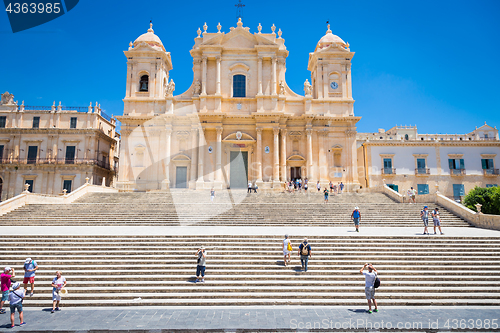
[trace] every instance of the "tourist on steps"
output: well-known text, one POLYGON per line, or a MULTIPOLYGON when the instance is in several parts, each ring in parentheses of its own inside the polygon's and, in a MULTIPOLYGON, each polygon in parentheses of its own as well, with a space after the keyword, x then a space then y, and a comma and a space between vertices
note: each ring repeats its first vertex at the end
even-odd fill
POLYGON ((283 241, 283 249, 282 247, 284 258, 284 266, 287 266, 287 256, 288 258, 288 263, 290 263, 291 259, 291 252, 293 251, 291 243, 289 239, 288 240, 289 236, 287 235, 285 235, 285 239, 283 241))
POLYGON ((353 220, 355 225, 356 232, 359 232, 359 224, 361 216, 359 209, 360 208, 356 206, 354 210, 351 215, 351 220, 353 220))
POLYGON ((53 306, 51 312, 52 314, 56 311, 60 311, 59 304, 60 306, 61 294, 61 290, 66 287, 67 283, 65 278, 61 276, 61 271, 57 271, 56 273, 56 277, 52 280, 52 284, 51 284, 53 288, 52 293, 53 306))
POLYGON ((206 256, 207 254, 205 249, 204 246, 200 246, 196 253, 197 259, 197 265, 196 274, 197 278, 195 282, 196 283, 200 281, 200 275, 201 277, 201 282, 205 282, 204 278, 206 266, 206 256))
POLYGON ((307 238, 304 238, 304 240, 299 246, 299 251, 298 253, 301 259, 301 263, 302 269, 304 269, 306 273, 308 269, 308 261, 312 254, 311 246, 310 245, 307 238))
POLYGON ((250 180, 248 182, 247 193, 251 193, 252 188, 252 184, 250 180))
POLYGON ((329 194, 328 190, 325 186, 324 192, 323 190, 324 194, 324 203, 328 203, 328 200, 329 194))
POLYGON ((441 235, 444 235, 441 228, 441 220, 439 214, 439 208, 436 207, 431 214, 433 219, 434 229, 434 234, 436 234, 436 228, 437 226, 439 230, 441 235))
POLYGON ((339 189, 339 193, 337 194, 342 194, 343 190, 344 190, 344 186, 346 186, 342 183, 344 182, 340 182, 339 189))
POLYGON ((3 309, 3 307, 4 303, 8 300, 9 296, 9 289, 11 285, 11 278, 15 277, 15 273, 14 270, 9 267, 5 267, 4 271, 5 272, 1 274, 1 289, 2 295, 0 305, 0 314, 3 314, 7 312, 3 309))
POLYGON ((15 311, 17 308, 19 315, 20 323, 20 327, 26 324, 23 319, 23 309, 22 302, 25 296, 25 291, 20 289, 21 286, 19 282, 15 282, 12 287, 12 290, 9 295, 9 298, 11 317, 10 316, 11 322, 11 328, 15 327, 14 323, 15 319, 15 311))
POLYGON ((375 307, 374 312, 378 312, 377 303, 375 299, 375 288, 374 286, 377 275, 377 271, 373 266, 372 264, 366 263, 360 271, 365 277, 365 295, 368 303, 368 307, 369 307, 368 313, 372 313, 371 306, 371 301, 373 301, 374 307, 375 307), (368 272, 364 272, 364 268, 368 268, 368 272))
POLYGON ((213 203, 215 196, 215 191, 213 187, 210 192, 211 202, 213 203))
POLYGON ((36 262, 30 258, 26 258, 24 266, 24 271, 25 271, 23 283, 24 285, 24 290, 26 294, 27 292, 27 286, 29 282, 31 285, 31 291, 30 296, 33 296, 34 292, 34 286, 35 272, 38 268, 38 266, 36 262))
POLYGON ((429 235, 428 230, 428 223, 429 213, 427 205, 426 207, 425 205, 423 209, 420 213, 420 216, 424 224, 424 230, 423 234, 426 235, 426 234, 429 235))
POLYGON ((321 188, 320 181, 318 181, 316 187, 317 187, 317 191, 320 192, 321 188))

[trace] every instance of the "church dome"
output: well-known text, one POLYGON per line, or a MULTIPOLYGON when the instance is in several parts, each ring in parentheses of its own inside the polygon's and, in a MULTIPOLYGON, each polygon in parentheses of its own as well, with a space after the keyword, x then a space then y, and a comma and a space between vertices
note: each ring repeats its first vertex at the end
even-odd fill
POLYGON ((330 29, 330 25, 328 25, 328 29, 325 35, 321 38, 317 44, 316 50, 320 50, 324 48, 326 48, 333 44, 339 45, 345 48, 349 47, 349 45, 342 40, 339 36, 332 34, 332 32, 330 29))
POLYGON ((135 48, 139 43, 144 42, 148 44, 154 48, 160 51, 165 51, 164 47, 160 39, 157 35, 154 34, 154 30, 152 28, 152 23, 150 23, 150 27, 147 32, 138 37, 133 44, 135 48))

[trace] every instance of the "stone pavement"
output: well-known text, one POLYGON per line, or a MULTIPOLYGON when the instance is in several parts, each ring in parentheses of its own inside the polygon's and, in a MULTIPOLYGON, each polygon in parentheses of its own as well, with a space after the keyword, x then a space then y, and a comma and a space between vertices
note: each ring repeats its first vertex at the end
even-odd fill
POLYGON ((390 307, 381 308, 379 313, 368 314, 365 307, 307 307, 291 306, 267 307, 263 306, 253 307, 147 307, 107 307, 63 308, 62 311, 51 314, 49 308, 25 308, 24 314, 27 325, 19 327, 19 320, 16 313, 16 328, 9 329, 9 314, 0 315, 0 331, 45 332, 198 332, 206 331, 239 332, 308 332, 312 331, 319 332, 381 331, 394 332, 432 332, 441 331, 464 332, 500 332, 500 307, 408 307, 404 308, 390 307))
MULTIPOLYGON (((291 226, 281 227, 274 227, 226 226, 110 226, 2 226, 2 235, 6 236, 13 235, 32 235, 69 236, 73 235, 88 236, 103 236, 107 235, 120 236, 143 236, 154 235, 158 236, 167 235, 175 236, 184 235, 232 235, 236 236, 245 235, 282 235, 287 234, 291 235, 324 236, 351 236, 355 237, 378 236, 413 236, 422 235, 423 227, 365 227, 361 224, 359 234, 355 232, 354 225, 350 227, 295 227, 291 226)), ((470 227, 444 227, 443 232, 450 237, 500 237, 500 231, 470 227)), ((430 237, 440 237, 432 235, 430 237)))

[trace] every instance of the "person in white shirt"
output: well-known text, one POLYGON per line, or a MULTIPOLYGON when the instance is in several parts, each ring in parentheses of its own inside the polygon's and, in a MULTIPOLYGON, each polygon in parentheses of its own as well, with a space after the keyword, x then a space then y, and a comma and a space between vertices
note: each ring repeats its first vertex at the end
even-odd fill
POLYGON ((52 293, 53 307, 51 313, 53 313, 56 311, 60 311, 59 305, 60 305, 61 296, 60 294, 62 289, 66 287, 67 283, 65 278, 63 277, 62 276, 60 271, 56 271, 56 277, 52 280, 52 284, 51 284, 53 288, 52 293))
POLYGON ((289 243, 291 248, 291 243, 289 239, 287 238, 290 236, 286 235, 285 234, 285 238, 283 241, 283 248, 284 262, 284 266, 287 266, 287 256, 288 258, 288 263, 290 263, 291 259, 291 252, 288 245, 289 245, 289 243))
POLYGON ((378 313, 377 303, 375 299, 375 290, 374 285, 377 275, 377 271, 373 266, 372 264, 366 263, 360 271, 365 277, 365 295, 368 303, 368 307, 369 307, 368 313, 372 313, 371 306, 371 304, 372 300, 375 308, 374 311, 378 313), (368 272, 364 272, 364 268, 368 268, 368 272))
POLYGON ((441 228, 441 220, 439 214, 439 208, 436 207, 431 214, 433 219, 434 229, 434 234, 436 234, 436 228, 437 226, 439 230, 441 235, 444 235, 441 228))
POLYGON ((19 282, 17 282, 12 285, 12 290, 9 295, 9 299, 11 316, 11 328, 15 327, 14 323, 15 317, 15 310, 18 310, 20 322, 20 326, 24 326, 26 324, 23 319, 23 306, 22 302, 25 296, 25 291, 20 289, 21 286, 19 282))

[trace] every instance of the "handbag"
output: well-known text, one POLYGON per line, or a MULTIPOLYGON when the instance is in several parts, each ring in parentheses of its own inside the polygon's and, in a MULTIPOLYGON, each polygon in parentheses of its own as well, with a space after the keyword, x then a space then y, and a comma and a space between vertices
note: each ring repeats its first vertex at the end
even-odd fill
POLYGON ((288 242, 287 247, 287 251, 288 251, 292 252, 293 250, 292 246, 290 242, 288 242))

